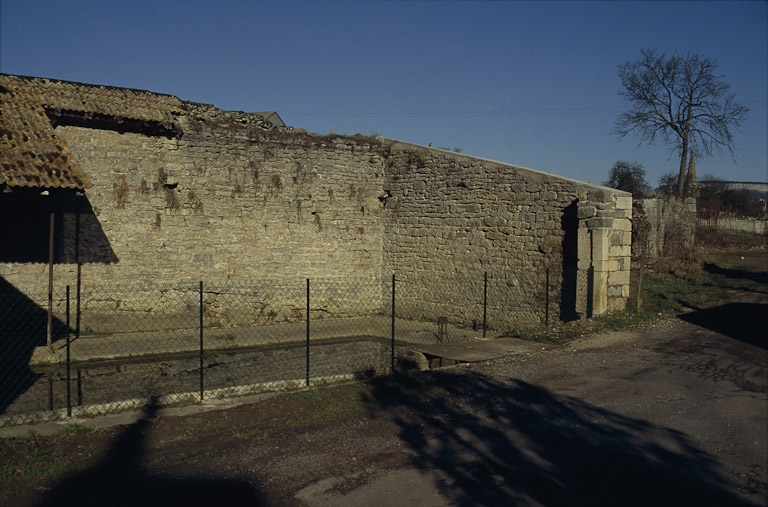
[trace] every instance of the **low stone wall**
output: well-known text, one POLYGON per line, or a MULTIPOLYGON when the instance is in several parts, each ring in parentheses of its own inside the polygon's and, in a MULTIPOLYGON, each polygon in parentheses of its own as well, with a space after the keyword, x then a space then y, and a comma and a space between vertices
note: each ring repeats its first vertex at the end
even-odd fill
POLYGON ((646 259, 657 259, 663 257, 687 258, 692 254, 695 240, 695 228, 697 223, 696 212, 696 202, 694 198, 679 199, 673 196, 662 198, 645 199, 637 200, 633 215, 636 239, 633 243, 633 255, 640 256, 645 248, 646 259))
POLYGON ((699 220, 699 225, 707 227, 713 227, 725 230, 731 230, 762 235, 768 233, 768 228, 765 220, 750 220, 744 219, 718 218, 720 219, 710 221, 702 219, 699 220))

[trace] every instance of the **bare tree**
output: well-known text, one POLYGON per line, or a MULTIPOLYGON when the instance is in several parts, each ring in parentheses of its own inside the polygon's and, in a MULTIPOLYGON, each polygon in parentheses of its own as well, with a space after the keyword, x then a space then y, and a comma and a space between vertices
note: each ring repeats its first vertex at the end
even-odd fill
POLYGON ((676 174, 672 172, 665 172, 659 179, 659 183, 658 183, 661 188, 663 194, 667 194, 672 192, 671 188, 676 188, 678 179, 676 174))
POLYGON ((618 73, 623 88, 619 93, 632 104, 632 109, 620 115, 613 132, 621 137, 634 133, 640 136, 641 143, 653 144, 658 136, 681 156, 677 184, 678 196, 686 195, 686 170, 694 153, 711 155, 714 150, 728 149, 734 156, 732 128, 739 128, 747 116, 748 108, 735 102, 735 94, 731 93, 731 86, 722 80, 723 76, 715 74, 717 62, 697 54, 667 56, 654 50, 643 50, 638 61, 626 61, 620 65, 618 73))
POLYGON ((642 165, 636 162, 618 161, 612 166, 609 172, 609 178, 603 185, 632 193, 633 198, 643 198, 649 192, 650 188, 645 179, 645 171, 642 165))

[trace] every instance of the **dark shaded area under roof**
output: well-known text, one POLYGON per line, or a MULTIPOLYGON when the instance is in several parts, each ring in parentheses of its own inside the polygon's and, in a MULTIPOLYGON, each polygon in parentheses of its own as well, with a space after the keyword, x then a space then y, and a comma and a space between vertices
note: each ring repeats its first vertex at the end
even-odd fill
MULTIPOLYGON (((68 189, 83 190, 92 186, 84 170, 74 158, 65 141, 56 135, 56 126, 66 125, 122 132, 135 132, 150 136, 181 137, 182 133, 177 121, 180 116, 199 110, 206 116, 215 116, 227 113, 212 106, 185 102, 174 96, 133 89, 86 84, 42 78, 0 74, 0 188, 22 187, 44 189, 68 189)), ((260 113, 241 113, 244 118, 267 130, 285 125, 275 111, 260 113)))
POLYGON ((55 134, 56 124, 77 124, 78 118, 97 122, 112 119, 115 123, 140 122, 172 126, 175 118, 181 111, 181 101, 176 97, 135 90, 82 84, 55 80, 0 74, 0 184, 9 187, 65 188, 82 190, 91 186, 87 176, 72 155, 65 141, 55 134))

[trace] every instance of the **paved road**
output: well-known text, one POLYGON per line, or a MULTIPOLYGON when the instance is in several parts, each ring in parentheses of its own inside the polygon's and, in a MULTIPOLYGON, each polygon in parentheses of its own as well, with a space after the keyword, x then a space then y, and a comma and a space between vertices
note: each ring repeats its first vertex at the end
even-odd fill
POLYGON ((313 435, 282 452, 291 469, 284 469, 277 460, 271 478, 291 482, 290 470, 311 469, 323 464, 321 472, 294 495, 309 506, 372 505, 383 502, 390 506, 497 505, 768 505, 768 354, 765 335, 767 308, 765 294, 754 294, 746 300, 692 313, 681 319, 673 319, 635 333, 620 333, 577 343, 565 349, 523 353, 505 359, 441 372, 432 381, 394 390, 384 382, 374 390, 370 402, 376 413, 386 413, 392 433, 373 423, 313 435), (341 466, 342 460, 357 460, 360 466, 351 469, 341 466))

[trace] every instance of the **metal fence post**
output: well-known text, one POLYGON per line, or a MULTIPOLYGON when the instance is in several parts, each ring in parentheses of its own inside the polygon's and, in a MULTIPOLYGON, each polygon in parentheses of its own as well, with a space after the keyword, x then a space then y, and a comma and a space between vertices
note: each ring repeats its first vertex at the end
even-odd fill
POLYGON ((550 298, 550 269, 548 266, 546 269, 546 277, 545 298, 545 326, 549 327, 550 298))
POLYGON ((309 387, 310 383, 310 281, 309 277, 306 281, 306 386, 309 387))
POLYGON ((81 263, 78 261, 77 268, 76 293, 75 294, 75 337, 79 339, 81 327, 81 263))
POLYGON ((67 417, 71 417, 72 413, 71 392, 71 376, 70 335, 71 337, 70 328, 70 287, 68 284, 66 287, 66 363, 66 395, 67 417))
POLYGON ((392 285, 391 292, 392 290, 391 313, 391 371, 394 372, 395 364, 395 300, 395 276, 393 273, 392 278, 392 285))
POLYGON ((203 313, 204 315, 203 298, 203 281, 199 281, 199 367, 200 371, 199 375, 200 399, 202 401, 204 397, 204 333, 203 328, 204 320, 203 313))
POLYGON ((484 279, 483 302, 483 338, 485 338, 487 330, 487 289, 488 275, 487 270, 484 274, 484 279))

